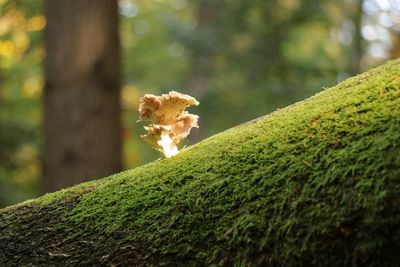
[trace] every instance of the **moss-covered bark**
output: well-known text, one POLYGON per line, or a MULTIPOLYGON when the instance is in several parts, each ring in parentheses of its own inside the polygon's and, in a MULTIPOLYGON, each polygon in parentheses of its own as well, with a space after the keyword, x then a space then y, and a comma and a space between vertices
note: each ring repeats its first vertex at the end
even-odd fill
POLYGON ((135 266, 163 265, 176 266, 292 266, 346 266, 351 265, 368 266, 397 266, 400 261, 400 135, 400 61, 396 60, 346 81, 309 99, 214 136, 183 151, 173 158, 160 160, 147 165, 100 180, 83 184, 18 205, 0 210, 0 262, 6 266, 35 265, 102 265, 135 266))

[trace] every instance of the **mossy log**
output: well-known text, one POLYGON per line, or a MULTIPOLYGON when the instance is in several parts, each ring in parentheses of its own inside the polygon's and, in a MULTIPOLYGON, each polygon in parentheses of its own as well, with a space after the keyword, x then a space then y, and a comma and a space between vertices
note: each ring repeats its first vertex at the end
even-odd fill
POLYGON ((0 210, 0 266, 350 266, 399 266, 400 259, 400 60, 396 60, 345 81, 306 100, 216 135, 184 150, 173 158, 161 160, 99 180, 83 184, 0 210))

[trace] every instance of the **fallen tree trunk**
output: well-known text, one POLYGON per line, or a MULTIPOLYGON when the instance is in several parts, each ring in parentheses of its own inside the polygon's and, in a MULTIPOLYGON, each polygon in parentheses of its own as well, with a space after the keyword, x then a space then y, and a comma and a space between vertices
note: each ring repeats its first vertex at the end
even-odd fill
POLYGON ((0 210, 0 261, 3 266, 40 265, 63 266, 83 265, 146 266, 156 265, 183 266, 206 266, 210 265, 231 266, 288 266, 295 265, 340 266, 351 265, 396 266, 400 260, 400 111, 400 60, 395 60, 324 91, 309 99, 214 136, 187 149, 171 159, 165 159, 100 180, 86 183, 8 208, 0 210))

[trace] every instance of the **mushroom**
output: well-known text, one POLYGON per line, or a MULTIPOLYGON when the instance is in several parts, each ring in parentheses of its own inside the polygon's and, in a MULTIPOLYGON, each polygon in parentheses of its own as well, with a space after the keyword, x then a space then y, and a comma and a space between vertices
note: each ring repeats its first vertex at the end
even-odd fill
POLYGON ((173 91, 169 92, 170 93, 159 96, 150 94, 146 94, 140 99, 139 112, 139 121, 150 121, 153 123, 143 127, 148 133, 140 136, 145 140, 155 149, 159 151, 167 158, 171 157, 179 153, 177 146, 178 143, 189 135, 191 129, 194 127, 198 128, 198 115, 189 114, 186 110, 189 106, 198 105, 199 103, 196 99, 190 96, 173 91))

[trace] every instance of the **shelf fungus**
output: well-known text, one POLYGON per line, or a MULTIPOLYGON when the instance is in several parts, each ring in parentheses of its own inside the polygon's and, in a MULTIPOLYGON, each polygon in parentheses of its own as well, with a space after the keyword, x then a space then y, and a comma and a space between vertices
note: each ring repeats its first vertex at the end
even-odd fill
POLYGON ((190 96, 173 91, 169 92, 170 93, 159 96, 150 94, 146 94, 140 99, 139 112, 139 121, 149 121, 152 123, 143 127, 148 133, 140 136, 146 141, 155 149, 161 152, 165 158, 169 158, 179 153, 177 145, 180 141, 188 136, 192 128, 194 127, 198 128, 198 115, 189 114, 186 110, 189 106, 198 105, 199 103, 196 99, 190 96))

